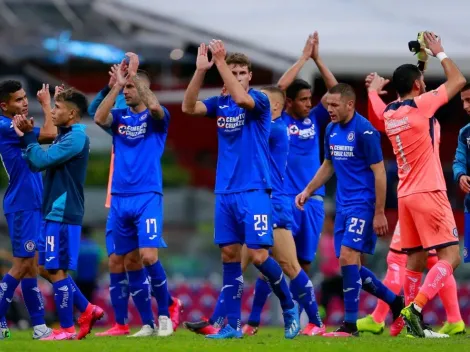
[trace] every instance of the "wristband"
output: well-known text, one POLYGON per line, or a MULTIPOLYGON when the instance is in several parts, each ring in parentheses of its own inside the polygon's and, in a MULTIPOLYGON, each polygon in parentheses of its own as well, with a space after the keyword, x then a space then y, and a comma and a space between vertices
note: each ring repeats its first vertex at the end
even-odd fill
POLYGON ((445 59, 449 57, 443 52, 439 52, 441 53, 436 54, 436 56, 440 61, 441 62, 445 59))

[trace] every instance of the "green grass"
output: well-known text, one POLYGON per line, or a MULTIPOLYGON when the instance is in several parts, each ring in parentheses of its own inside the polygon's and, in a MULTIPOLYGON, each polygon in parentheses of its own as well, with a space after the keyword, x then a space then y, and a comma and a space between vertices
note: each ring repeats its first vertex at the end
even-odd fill
POLYGON ((259 334, 253 337, 246 337, 240 340, 225 340, 221 341, 207 340, 202 336, 191 333, 183 329, 179 329, 174 336, 166 338, 149 337, 145 338, 131 338, 123 337, 99 338, 89 335, 87 339, 80 341, 32 341, 30 331, 12 331, 12 338, 0 341, 0 351, 28 352, 32 351, 51 352, 56 351, 77 352, 81 351, 90 352, 134 352, 172 351, 185 352, 189 351, 208 352, 250 351, 263 352, 311 351, 320 352, 352 351, 371 352, 391 351, 396 352, 402 351, 417 352, 421 351, 436 352, 449 352, 462 351, 470 346, 470 339, 464 335, 442 339, 415 339, 407 338, 403 334, 396 338, 389 337, 387 332, 380 336, 365 334, 358 338, 329 338, 300 336, 293 340, 287 340, 283 338, 283 332, 281 328, 261 328, 259 334))

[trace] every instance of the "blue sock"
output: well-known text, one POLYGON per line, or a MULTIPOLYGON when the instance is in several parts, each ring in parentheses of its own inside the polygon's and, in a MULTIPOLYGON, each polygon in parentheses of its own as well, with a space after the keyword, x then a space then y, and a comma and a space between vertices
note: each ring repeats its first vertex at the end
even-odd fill
POLYGON ((387 303, 388 304, 392 304, 395 299, 396 299, 396 295, 389 289, 379 280, 377 278, 370 270, 363 266, 362 266, 360 270, 360 274, 362 281, 362 289, 387 303))
POLYGON ((348 323, 356 324, 358 318, 359 304, 359 296, 362 284, 358 266, 356 265, 349 265, 345 266, 342 266, 341 269, 343 280, 343 286, 344 304, 345 314, 344 321, 348 323))
POLYGON ((123 325, 127 324, 128 314, 129 288, 129 283, 127 278, 127 274, 125 272, 121 273, 110 273, 110 288, 109 286, 111 302, 114 311, 116 323, 123 325))
POLYGON ((291 281, 291 288, 302 304, 305 309, 309 319, 309 323, 312 323, 319 327, 323 325, 318 309, 318 307, 315 296, 313 284, 305 272, 302 269, 297 276, 291 281))
POLYGON ((297 302, 299 307, 299 315, 301 315, 304 310, 302 303, 299 298, 296 291, 293 287, 292 282, 292 280, 291 279, 289 286, 290 291, 292 295, 293 300, 297 302))
POLYGON ((288 309, 292 309, 295 305, 292 299, 288 286, 281 268, 277 262, 272 258, 268 257, 266 261, 261 264, 256 266, 261 273, 267 278, 274 294, 279 298, 282 309, 284 311, 288 309))
POLYGON ((3 318, 0 318, 0 329, 8 329, 8 325, 5 317, 1 317, 3 318))
POLYGON ((272 291, 270 285, 264 280, 259 277, 256 281, 254 294, 252 308, 250 315, 248 319, 248 324, 251 326, 259 326, 261 318, 261 314, 264 306, 268 298, 272 291))
POLYGON ((167 279, 166 274, 159 260, 153 264, 146 267, 147 274, 150 278, 151 285, 151 289, 157 301, 158 307, 158 316, 165 316, 169 317, 168 304, 169 303, 168 296, 169 296, 168 292, 167 279))
POLYGON ((85 312, 85 311, 90 303, 82 293, 72 278, 69 276, 70 281, 72 286, 72 290, 74 298, 74 304, 78 310, 82 313, 85 312))
POLYGON ((44 303, 42 294, 38 287, 38 283, 37 278, 25 278, 21 280, 21 287, 24 300, 25 304, 30 316, 32 327, 45 324, 44 315, 45 314, 44 307, 44 303))
POLYGON ((74 324, 73 307, 73 295, 72 280, 68 277, 52 284, 54 293, 54 299, 56 307, 57 312, 59 317, 60 326, 63 328, 71 328, 74 324))
POLYGON ((243 276, 240 262, 235 263, 223 263, 223 295, 228 324, 233 328, 237 330, 241 330, 241 299, 243 292, 243 276))
POLYGON ((226 316, 225 302, 224 299, 224 293, 223 289, 222 289, 218 297, 216 305, 212 315, 209 321, 210 324, 216 327, 222 327, 226 316))
POLYGON ((6 274, 0 284, 0 316, 5 316, 11 303, 14 293, 20 282, 10 275, 6 274))
MULTIPOLYGON (((168 307, 169 307, 174 304, 174 302, 173 297, 172 299, 169 289, 168 291, 168 307)), ((166 274, 160 261, 157 261, 157 263, 154 263, 158 265, 159 269, 161 268, 161 269, 165 274, 166 277, 166 274)), ((158 302, 157 296, 154 290, 152 288, 151 292, 151 296, 155 298, 157 301, 158 302)), ((146 267, 144 267, 144 269, 146 273, 146 275, 149 279, 151 282, 151 278, 149 273, 146 267)), ((167 288, 168 288, 167 282, 166 284, 167 288)), ((161 315, 160 313, 159 315, 161 315)), ((152 283, 151 284, 152 286, 152 283)))
POLYGON ((151 305, 149 285, 148 279, 145 273, 144 268, 136 271, 128 271, 129 287, 130 295, 133 299, 135 305, 140 315, 143 325, 150 325, 151 327, 155 327, 154 317, 152 312, 151 305))

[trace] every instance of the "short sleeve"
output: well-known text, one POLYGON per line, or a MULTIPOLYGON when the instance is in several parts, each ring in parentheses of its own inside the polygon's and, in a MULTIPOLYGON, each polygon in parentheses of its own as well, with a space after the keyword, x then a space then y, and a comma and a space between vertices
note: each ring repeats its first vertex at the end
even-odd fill
POLYGON ((436 111, 442 106, 448 103, 448 97, 447 90, 444 84, 442 84, 436 89, 422 94, 414 99, 416 105, 419 110, 425 117, 429 118, 433 117, 436 111))
POLYGON ((361 145, 360 144, 362 154, 365 156, 366 161, 369 166, 383 161, 383 157, 382 153, 381 144, 380 133, 372 127, 370 129, 366 129, 362 132, 360 137, 361 145))
POLYGON ((206 116, 211 118, 215 118, 216 117, 218 104, 219 96, 211 96, 213 97, 206 98, 206 99, 202 101, 206 107, 207 111, 206 116))
POLYGON ((123 109, 112 109, 110 113, 112 114, 113 118, 112 124, 110 129, 113 133, 116 132, 117 127, 119 124, 121 120, 123 109))
POLYGON ((332 127, 332 123, 330 123, 326 128, 325 132, 324 143, 324 158, 327 160, 332 160, 331 155, 329 143, 329 138, 331 131, 332 127))
POLYGON ((266 94, 260 91, 259 91, 252 89, 247 93, 251 96, 255 103, 255 108, 252 110, 256 112, 256 115, 261 116, 266 113, 270 113, 270 103, 268 98, 266 94))
POLYGON ((162 105, 163 112, 164 110, 164 115, 162 119, 156 119, 150 118, 150 120, 155 131, 158 132, 163 133, 167 133, 170 119, 170 114, 168 110, 163 106, 162 105))

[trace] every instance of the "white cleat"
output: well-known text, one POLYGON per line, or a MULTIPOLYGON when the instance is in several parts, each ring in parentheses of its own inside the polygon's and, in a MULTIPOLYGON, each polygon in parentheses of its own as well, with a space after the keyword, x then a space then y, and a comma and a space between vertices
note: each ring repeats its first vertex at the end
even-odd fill
POLYGON ((156 330, 149 325, 146 325, 142 326, 141 330, 136 333, 132 335, 127 336, 129 337, 144 337, 153 336, 156 332, 156 330))
POLYGON ((45 338, 51 335, 53 331, 52 329, 48 327, 44 324, 40 325, 34 326, 33 331, 33 339, 36 339, 34 340, 45 338))
POLYGON ((423 329, 423 331, 426 339, 427 338, 449 338, 449 335, 436 332, 435 332, 430 329, 423 329))
POLYGON ((172 322, 169 317, 165 316, 159 316, 158 320, 159 326, 157 334, 160 337, 164 337, 172 335, 174 331, 172 322))

